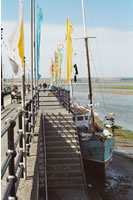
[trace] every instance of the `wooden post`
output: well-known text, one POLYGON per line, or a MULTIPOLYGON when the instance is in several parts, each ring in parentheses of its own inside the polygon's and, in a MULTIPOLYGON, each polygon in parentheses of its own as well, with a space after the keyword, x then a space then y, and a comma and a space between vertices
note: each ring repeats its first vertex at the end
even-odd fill
POLYGON ((89 97, 91 108, 91 130, 94 135, 95 132, 94 117, 93 108, 92 97, 92 93, 91 80, 90 65, 89 58, 88 43, 87 32, 85 18, 85 13, 84 4, 84 0, 82 0, 82 10, 83 16, 84 32, 85 45, 86 51, 87 63, 88 71, 88 76, 89 92, 89 97))

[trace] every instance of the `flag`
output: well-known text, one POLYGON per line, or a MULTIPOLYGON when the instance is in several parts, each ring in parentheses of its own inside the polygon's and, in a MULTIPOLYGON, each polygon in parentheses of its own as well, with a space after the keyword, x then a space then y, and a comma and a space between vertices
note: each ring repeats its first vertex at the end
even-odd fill
POLYGON ((41 25, 43 18, 43 13, 41 8, 37 5, 37 37, 36 35, 37 39, 37 80, 39 80, 41 76, 39 73, 39 66, 40 52, 40 45, 41 31, 41 25))
POLYGON ((58 56, 56 51, 55 53, 55 67, 54 65, 55 78, 56 82, 58 79, 58 56))
POLYGON ((51 60, 50 73, 51 83, 52 85, 53 79, 53 58, 51 58, 51 60))
POLYGON ((20 36, 19 43, 18 42, 19 55, 21 59, 22 64, 22 68, 24 72, 24 54, 23 41, 23 18, 21 22, 20 36))
POLYGON ((10 63, 12 67, 13 71, 15 74, 16 75, 20 69, 20 66, 22 66, 22 70, 24 70, 24 58, 23 41, 23 0, 20 0, 19 5, 19 16, 18 23, 10 36, 8 40, 8 54, 10 63))
POLYGON ((61 80, 61 67, 63 59, 63 51, 64 47, 63 44, 59 44, 59 80, 61 80))
POLYGON ((71 82, 72 70, 72 44, 71 35, 73 31, 72 24, 72 23, 68 18, 67 21, 67 82, 70 83, 71 82))
POLYGON ((57 57, 58 69, 58 73, 57 78, 58 76, 57 80, 61 80, 61 68, 63 57, 63 52, 62 54, 64 46, 63 45, 61 42, 59 45, 58 43, 57 50, 57 57))

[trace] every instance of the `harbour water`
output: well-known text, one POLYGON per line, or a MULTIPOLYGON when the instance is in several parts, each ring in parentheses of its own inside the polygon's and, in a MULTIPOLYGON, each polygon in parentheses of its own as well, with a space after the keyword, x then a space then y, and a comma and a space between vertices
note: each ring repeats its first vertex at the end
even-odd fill
MULTIPOLYGON (((88 192, 89 194, 90 200, 132 200, 133 194, 133 173, 132 169, 133 161, 132 159, 128 159, 121 156, 115 155, 113 155, 113 159, 109 166, 108 167, 106 173, 106 178, 104 179, 103 180, 100 175, 100 179, 99 177, 94 175, 95 173, 95 171, 91 171, 87 177, 87 172, 86 172, 86 176, 88 188, 88 192), (93 176, 90 175, 90 173, 93 173, 93 176)), ((84 170, 87 171, 89 170, 87 169, 84 170)))
MULTIPOLYGON (((105 178, 95 176, 95 170, 90 171, 89 169, 85 169, 86 174, 86 178, 88 187, 88 191, 90 199, 91 200, 132 200, 133 194, 133 173, 132 168, 133 164, 133 160, 116 154, 114 152, 113 158, 111 162, 106 171, 106 174, 105 178)), ((115 115, 115 124, 121 126, 125 129, 133 131, 133 125, 132 121, 133 115, 133 96, 131 95, 124 95, 101 93, 96 93, 94 92, 93 94, 94 112, 98 113, 98 115, 101 120, 109 113, 114 113, 115 115)), ((81 105, 89 104, 88 95, 87 89, 89 91, 87 85, 74 85, 73 89, 74 93, 74 101, 81 105)), ((93 90, 98 90, 98 88, 93 88, 93 90)), ((105 90, 113 90, 111 89, 102 89, 105 90)), ((132 151, 131 148, 132 144, 129 149, 132 151)))
MULTIPOLYGON (((110 113, 114 113, 115 115, 115 124, 118 125, 122 126, 124 129, 133 131, 133 125, 132 121, 133 115, 133 96, 131 95, 123 95, 111 94, 101 93, 97 93, 93 92, 94 111, 99 114, 98 115, 101 120, 105 117, 104 116, 110 113)), ((88 85, 75 85, 73 86, 74 92, 74 101, 81 105, 89 104, 88 95, 88 91, 87 93, 88 87, 88 85), (81 91, 82 89, 82 93, 81 91)), ((111 89, 106 89, 109 90, 113 90, 111 89)))

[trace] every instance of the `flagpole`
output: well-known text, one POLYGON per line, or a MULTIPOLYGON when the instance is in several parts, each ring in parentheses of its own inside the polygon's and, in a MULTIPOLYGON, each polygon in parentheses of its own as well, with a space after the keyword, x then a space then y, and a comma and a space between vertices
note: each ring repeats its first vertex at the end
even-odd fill
POLYGON ((3 28, 1 28, 1 108, 4 109, 4 92, 3 79, 3 75, 2 62, 2 47, 3 33, 3 28))
POLYGON ((26 181, 27 175, 27 164, 26 149, 26 140, 25 125, 25 56, 24 58, 24 69, 22 73, 21 81, 22 93, 22 114, 23 112, 22 117, 23 130, 24 140, 24 153, 25 151, 24 158, 24 169, 25 171, 24 176, 26 177, 24 177, 26 181))
MULTIPOLYGON (((34 16, 34 81, 35 81, 35 99, 37 94, 37 82, 36 83, 35 0, 34 0, 34 15, 33 16, 34 16)), ((35 104, 36 104, 36 101, 35 101, 35 104)), ((37 99, 36 99, 37 100, 37 99)))
POLYGON ((34 129, 33 125, 34 127, 33 114, 33 0, 31 0, 31 102, 32 100, 31 105, 31 114, 32 112, 31 121, 31 129, 32 137, 32 141, 34 141, 33 137, 34 135, 34 129))

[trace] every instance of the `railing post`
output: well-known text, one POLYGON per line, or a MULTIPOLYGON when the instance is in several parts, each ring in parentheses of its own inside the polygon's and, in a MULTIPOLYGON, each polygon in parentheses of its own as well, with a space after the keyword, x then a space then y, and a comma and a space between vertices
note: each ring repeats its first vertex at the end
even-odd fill
POLYGON ((36 109, 38 113, 38 88, 36 86, 36 109))
POLYGON ((31 131, 31 113, 32 115, 31 110, 31 100, 29 103, 28 115, 29 121, 28 125, 28 129, 30 133, 29 141, 31 142, 31 136, 32 138, 31 131))
POLYGON ((34 124, 36 123, 37 113, 36 101, 37 101, 36 97, 36 93, 35 92, 34 99, 34 109, 35 117, 34 121, 35 119, 34 124))
POLYGON ((67 90, 63 90, 62 93, 62 99, 64 107, 66 108, 66 106, 65 95, 65 91, 67 90))
POLYGON ((60 94, 61 92, 60 97, 60 101, 63 106, 64 104, 64 102, 62 102, 63 94, 63 90, 61 88, 60 94))
MULTIPOLYGON (((33 100, 32 98, 33 104, 33 114, 32 112, 33 116, 32 115, 33 118, 33 125, 35 121, 35 114, 34 116, 35 111, 34 102, 34 94, 33 96, 33 100)), ((34 126, 33 128, 33 134, 34 132, 34 126)))
POLYGON ((29 140, 29 126, 28 128, 29 124, 28 126, 29 121, 28 114, 28 103, 26 106, 25 112, 26 110, 25 115, 25 127, 26 141, 26 156, 29 156, 29 151, 30 147, 29 140))
POLYGON ((70 108, 70 91, 68 91, 68 110, 69 114, 71 109, 70 108))
POLYGON ((34 104, 35 116, 35 124, 36 122, 37 111, 36 104, 36 100, 37 102, 36 97, 36 88, 35 90, 34 100, 34 104))
POLYGON ((38 103, 38 111, 39 109, 39 90, 37 90, 38 103))
POLYGON ((7 156, 10 153, 12 153, 13 157, 12 155, 12 160, 10 161, 9 168, 9 176, 7 177, 7 181, 11 183, 12 185, 11 184, 11 189, 9 195, 9 199, 17 200, 15 199, 17 199, 15 189, 15 183, 17 180, 16 176, 15 175, 15 164, 14 166, 15 160, 16 152, 14 148, 14 128, 16 124, 16 122, 14 120, 10 119, 8 119, 8 121, 10 124, 10 128, 8 130, 8 147, 7 156))
MULTIPOLYGON (((23 132, 22 127, 22 113, 21 109, 17 110, 21 113, 18 115, 18 134, 21 132, 23 132)), ((23 133, 19 141, 19 151, 23 151, 22 152, 24 151, 23 148, 23 133)), ((20 161, 21 164, 23 164, 23 155, 20 161)), ((22 171, 22 173, 22 179, 24 176, 22 171)))

